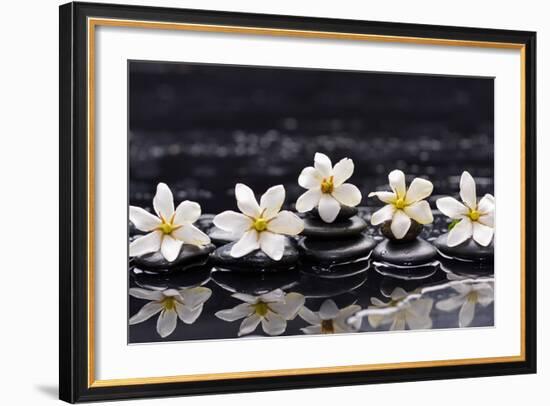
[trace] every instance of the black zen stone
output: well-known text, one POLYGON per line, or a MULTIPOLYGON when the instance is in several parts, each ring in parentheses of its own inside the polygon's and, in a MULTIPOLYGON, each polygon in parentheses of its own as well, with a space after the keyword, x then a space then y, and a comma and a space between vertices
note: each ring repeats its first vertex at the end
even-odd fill
POLYGON ((216 245, 217 247, 228 244, 235 241, 235 239, 231 232, 225 231, 215 226, 214 226, 209 230, 208 235, 210 238, 212 243, 216 245))
POLYGON ((404 243, 402 242, 396 242, 386 239, 379 243, 373 251, 373 260, 399 266, 415 266, 427 264, 433 261, 437 256, 437 250, 430 243, 418 238, 413 241, 404 243))
POLYGON ((440 254, 448 258, 456 258, 471 261, 479 261, 492 262, 494 254, 494 246, 493 241, 486 247, 479 244, 471 238, 467 240, 459 245, 452 247, 447 246, 447 240, 448 234, 443 234, 434 241, 434 244, 440 254))
POLYGON ((133 258, 133 264, 138 267, 146 269, 164 269, 175 268, 184 264, 196 261, 209 255, 216 247, 212 244, 207 245, 200 247, 184 243, 177 258, 172 262, 168 262, 162 255, 160 251, 133 258))
POLYGON ((408 231, 402 239, 396 239, 393 234, 391 230, 391 219, 383 223, 380 228, 382 234, 387 238, 396 242, 410 242, 414 240, 418 237, 422 230, 424 226, 411 219, 411 224, 408 231))
POLYGON ((355 236, 362 233, 368 226, 365 220, 357 216, 355 216, 348 219, 339 221, 335 220, 335 223, 326 223, 319 219, 306 217, 304 219, 304 229, 301 235, 309 237, 328 239, 337 239, 355 236))
POLYGON ((271 270, 280 269, 287 269, 292 267, 299 261, 299 252, 294 242, 287 238, 282 258, 278 261, 273 260, 269 256, 259 249, 239 258, 235 258, 230 255, 231 250, 235 242, 227 244, 216 249, 212 254, 210 258, 213 263, 222 267, 236 270, 251 271, 271 270))
MULTIPOLYGON (((336 221, 348 219, 358 214, 358 209, 355 207, 345 206, 341 206, 338 214, 335 220, 336 221)), ((317 208, 315 208, 309 212, 307 213, 311 216, 315 218, 320 219, 319 213, 317 208)))
POLYGON ((350 259, 368 256, 376 245, 376 241, 372 238, 366 235, 361 235, 350 237, 350 238, 334 240, 325 240, 305 238, 298 243, 303 256, 312 261, 326 263, 332 263, 345 261, 350 259))

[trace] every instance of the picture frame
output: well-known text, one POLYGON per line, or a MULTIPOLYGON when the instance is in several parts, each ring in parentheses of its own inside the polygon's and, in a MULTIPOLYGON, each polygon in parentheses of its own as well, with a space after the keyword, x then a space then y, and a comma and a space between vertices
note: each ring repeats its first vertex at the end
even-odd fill
POLYGON ((258 391, 412 381, 536 373, 536 36, 535 32, 301 17, 73 2, 60 6, 60 266, 59 282, 60 300, 60 399, 72 403, 78 402, 135 398, 258 391), (513 214, 520 230, 518 251, 517 288, 519 302, 514 304, 520 322, 516 325, 520 349, 518 354, 498 356, 394 362, 318 367, 279 368, 250 371, 220 372, 215 370, 198 374, 98 379, 96 372, 97 314, 96 244, 101 233, 96 233, 96 198, 102 193, 95 177, 103 156, 96 154, 97 53, 96 32, 99 27, 138 28, 142 36, 151 31, 192 32, 196 37, 207 33, 282 38, 286 40, 315 40, 320 47, 325 41, 337 44, 341 41, 381 44, 411 44, 438 49, 458 47, 462 49, 474 48, 480 53, 503 49, 518 53, 520 63, 518 85, 520 99, 519 126, 515 132, 519 166, 512 169, 518 174, 520 195, 519 209, 513 214))

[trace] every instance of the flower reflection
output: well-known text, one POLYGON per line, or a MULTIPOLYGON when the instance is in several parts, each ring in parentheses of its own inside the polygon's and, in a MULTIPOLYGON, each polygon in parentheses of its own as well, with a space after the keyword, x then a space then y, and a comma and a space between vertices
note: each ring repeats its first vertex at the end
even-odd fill
POLYGON ((458 317, 459 327, 468 327, 472 322, 475 316, 476 304, 480 304, 482 307, 486 307, 492 303, 494 299, 494 290, 492 284, 488 283, 479 283, 475 284, 462 284, 451 286, 458 294, 444 300, 439 301, 436 305, 437 309, 450 312, 460 308, 458 317))
POLYGON ((351 325, 346 322, 349 317, 361 310, 359 305, 352 305, 339 309, 333 300, 329 299, 323 302, 318 312, 314 312, 304 306, 299 312, 299 316, 311 325, 300 330, 307 334, 328 334, 354 332, 358 330, 358 325, 351 325))
POLYGON ((131 288, 128 293, 135 298, 149 300, 129 321, 130 325, 138 324, 145 321, 160 312, 156 327, 159 335, 164 338, 172 334, 176 327, 178 318, 186 324, 191 324, 195 322, 202 312, 203 305, 210 297, 212 292, 209 288, 201 287, 196 287, 192 288, 156 290, 150 290, 139 288, 131 288))
POLYGON ((138 229, 149 233, 136 239, 129 244, 129 256, 139 256, 159 251, 166 260, 170 262, 174 261, 178 256, 183 243, 201 246, 210 244, 210 238, 192 224, 201 216, 201 208, 198 203, 190 201, 183 201, 174 211, 174 202, 173 195, 169 187, 163 183, 159 183, 153 200, 153 204, 156 216, 139 207, 130 206, 129 211, 130 220, 138 229))
POLYGON ((371 298, 371 303, 375 306, 369 306, 368 309, 379 309, 384 311, 371 314, 368 315, 368 321, 373 328, 377 328, 381 325, 391 324, 388 330, 405 330, 407 326, 411 329, 430 329, 432 326, 432 320, 430 315, 433 305, 433 299, 421 298, 409 300, 404 300, 408 294, 404 289, 398 287, 393 290, 390 301, 386 303, 376 298, 371 298))
POLYGON ((258 296, 239 293, 234 294, 231 296, 244 302, 231 309, 222 310, 217 312, 216 316, 221 319, 230 322, 241 319, 244 319, 241 323, 238 334, 240 336, 254 332, 260 322, 263 330, 267 334, 272 336, 281 334, 286 330, 287 320, 293 320, 304 305, 305 299, 303 295, 293 292, 286 294, 281 289, 277 289, 268 293, 258 296))

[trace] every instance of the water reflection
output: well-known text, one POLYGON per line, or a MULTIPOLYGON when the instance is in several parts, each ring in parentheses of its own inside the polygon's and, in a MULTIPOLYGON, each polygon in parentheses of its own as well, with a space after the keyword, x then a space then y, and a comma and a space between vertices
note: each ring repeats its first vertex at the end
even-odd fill
MULTIPOLYGON (((458 261, 440 256, 425 274, 419 269, 406 270, 412 275, 378 266, 366 257, 338 264, 316 265, 306 261, 289 270, 261 272, 231 270, 215 266, 205 258, 171 269, 150 269, 134 266, 130 268, 129 313, 130 318, 129 343, 163 341, 221 339, 249 336, 278 336, 379 331, 493 326, 494 320, 494 289, 493 264, 458 261)), ((430 233, 423 237, 432 242, 432 232, 443 233, 446 226, 439 213, 435 212, 436 219, 430 233)), ((361 207, 362 216, 367 219, 372 210, 361 207)), ((370 227, 365 233, 375 233, 370 227)))

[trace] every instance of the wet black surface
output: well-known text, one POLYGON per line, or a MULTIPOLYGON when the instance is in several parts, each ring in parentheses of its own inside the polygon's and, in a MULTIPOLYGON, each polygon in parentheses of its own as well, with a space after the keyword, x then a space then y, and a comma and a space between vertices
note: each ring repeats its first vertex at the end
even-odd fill
MULTIPOLYGON (((379 206, 378 198, 367 199, 370 191, 387 189, 387 174, 395 168, 406 172, 408 182, 419 175, 434 183, 434 192, 429 201, 434 209, 437 196, 458 194, 458 181, 463 170, 469 171, 476 179, 478 196, 493 192, 493 80, 489 78, 471 78, 289 69, 275 69, 181 64, 130 62, 129 97, 129 196, 130 204, 150 209, 157 182, 166 182, 172 189, 176 203, 188 199, 199 202, 205 214, 237 209, 233 192, 236 182, 248 184, 258 195, 274 184, 284 184, 286 191, 285 209, 290 209, 303 190, 296 182, 301 169, 312 164, 315 152, 327 153, 334 163, 345 156, 354 159, 355 170, 350 182, 358 186, 364 196, 360 206, 379 206)), ((268 273, 235 272, 215 267, 209 260, 185 266, 177 271, 152 273, 132 266, 129 271, 129 285, 157 289, 205 286, 213 291, 193 325, 179 322, 173 333, 162 340, 156 329, 158 315, 129 327, 129 343, 181 340, 237 338, 241 320, 228 322, 216 317, 215 313, 243 303, 230 295, 237 292, 259 295, 274 289, 305 295, 305 306, 317 312, 325 299, 332 298, 340 309, 354 303, 364 309, 372 305, 371 297, 386 302, 397 287, 416 293, 427 287, 440 287, 421 296, 434 301, 429 313, 433 328, 458 327, 458 310, 444 311, 437 309, 437 303, 458 294, 456 289, 446 284, 492 283, 492 264, 468 264, 438 257, 440 264, 408 274, 375 267, 370 259, 359 259, 340 265, 320 266, 303 261, 294 270, 268 273)), ((435 222, 423 228, 420 237, 430 242, 447 231, 448 220, 435 212, 435 222)), ((493 303, 486 306, 476 305, 474 318, 470 326, 493 326, 493 303)), ((283 335, 302 335, 307 323, 299 316, 288 322, 283 335)), ((364 315, 360 324, 361 331, 388 330, 392 324, 382 324, 374 328, 364 315)), ((135 314, 148 301, 129 297, 129 317, 135 314)), ((369 225, 365 233, 379 242, 383 238, 379 230, 369 225)), ((368 221, 372 208, 361 207, 358 214, 368 221)), ((259 325, 253 335, 266 335, 259 325)))

